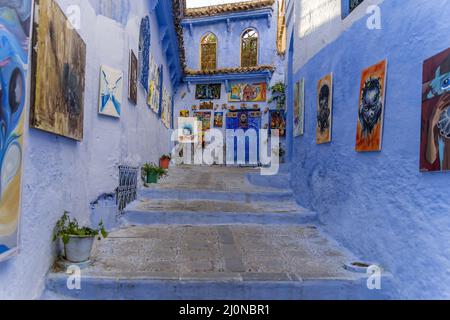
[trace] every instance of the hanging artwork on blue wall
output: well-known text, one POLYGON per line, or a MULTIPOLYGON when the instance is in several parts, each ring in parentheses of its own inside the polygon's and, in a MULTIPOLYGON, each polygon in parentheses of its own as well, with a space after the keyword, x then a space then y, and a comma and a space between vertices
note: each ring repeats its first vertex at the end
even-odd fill
POLYGON ((0 242, 0 261, 5 260, 15 254, 18 250, 19 225, 21 194, 21 187, 23 144, 24 107, 25 103, 26 85, 25 79, 27 78, 31 12, 32 0, 0 1, 0 36, 2 44, 0 48, 0 82, 1 86, 0 105, 0 125, 2 129, 0 133, 0 242))
POLYGON ((121 71, 110 68, 105 66, 101 66, 100 77, 100 88, 99 109, 99 113, 105 115, 119 118, 121 115, 122 93, 123 89, 123 74, 121 71))
POLYGON ((151 33, 150 32, 150 19, 148 15, 141 20, 140 32, 139 47, 139 82, 144 89, 147 94, 148 92, 149 82, 150 60, 151 33))

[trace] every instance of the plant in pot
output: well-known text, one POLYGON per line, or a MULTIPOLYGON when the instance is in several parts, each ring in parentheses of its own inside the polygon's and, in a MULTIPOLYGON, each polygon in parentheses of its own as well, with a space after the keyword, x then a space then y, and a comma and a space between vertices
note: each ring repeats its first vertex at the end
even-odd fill
POLYGON ((160 167, 167 170, 168 169, 169 169, 170 162, 171 160, 171 156, 167 154, 163 155, 160 159, 160 167))
POLYGON ((64 258, 69 261, 75 263, 80 263, 89 261, 93 244, 96 237, 100 240, 103 236, 105 239, 108 235, 101 220, 96 230, 88 227, 80 227, 76 219, 70 219, 69 212, 65 211, 62 217, 57 222, 53 237, 53 241, 61 239, 64 245, 64 258))
POLYGON ((152 163, 148 163, 143 165, 142 169, 144 178, 146 183, 150 184, 151 183, 157 183, 159 179, 160 178, 167 175, 167 171, 164 169, 152 163))

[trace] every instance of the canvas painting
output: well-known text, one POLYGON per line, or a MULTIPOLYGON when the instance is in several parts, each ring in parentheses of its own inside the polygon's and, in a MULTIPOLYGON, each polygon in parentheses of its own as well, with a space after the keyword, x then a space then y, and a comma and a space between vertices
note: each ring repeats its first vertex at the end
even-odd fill
POLYGON ((26 82, 29 63, 28 56, 30 45, 30 29, 29 25, 32 9, 32 1, 18 1, 0 2, 0 28, 2 36, 2 45, 0 49, 2 60, 0 67, 0 74, 2 81, 1 99, 0 110, 0 121, 2 130, 0 136, 0 262, 17 253, 18 249, 21 191, 22 164, 23 158, 23 131, 25 118, 26 82), (21 11, 17 10, 17 6, 20 2, 21 11))
POLYGON ((38 49, 33 58, 35 62, 34 66, 33 99, 31 110, 31 123, 32 127, 80 141, 83 139, 84 101, 86 52, 86 45, 75 29, 69 28, 70 23, 62 10, 54 0, 38 1, 39 9, 39 23, 36 27, 36 34, 34 46, 38 49))
POLYGON ((450 171, 450 48, 424 61, 423 69, 422 109, 421 134, 420 170, 424 172, 429 172, 450 171))
POLYGON ((100 87, 99 110, 100 114, 118 118, 120 118, 121 114, 122 97, 123 83, 123 74, 121 71, 105 66, 101 66, 100 75, 100 87))
POLYGON ((200 84, 196 86, 196 92, 195 99, 200 100, 216 100, 221 98, 221 84, 200 84))
POLYGON ((180 117, 190 117, 190 111, 188 110, 180 110, 180 117))
POLYGON ((217 128, 222 128, 223 126, 224 121, 223 120, 223 116, 224 116, 223 112, 215 112, 214 117, 214 127, 217 128))
POLYGON ((213 110, 214 108, 214 103, 209 101, 204 101, 206 102, 201 102, 199 106, 199 109, 202 110, 213 110))
POLYGON ((265 102, 267 99, 267 85, 264 81, 263 83, 249 84, 241 84, 243 83, 233 85, 229 94, 229 102, 265 102))
POLYGON ((131 102, 136 105, 137 103, 137 92, 138 70, 138 61, 136 56, 132 49, 131 51, 130 49, 129 66, 129 78, 128 93, 128 97, 131 102))
POLYGON ((381 151, 382 146, 383 124, 385 101, 386 75, 387 69, 387 61, 385 60, 375 65, 368 68, 363 71, 361 80, 359 101, 358 114, 356 145, 356 151, 361 152, 370 152, 381 151))
POLYGON ((305 80, 303 79, 295 84, 294 101, 294 137, 302 136, 304 134, 305 112, 305 80))
POLYGON ((323 78, 318 82, 317 110, 317 117, 316 140, 317 144, 321 144, 330 143, 332 139, 332 114, 333 92, 333 77, 331 73, 323 78))
POLYGON ((162 104, 162 111, 161 118, 164 125, 169 129, 171 128, 172 110, 171 112, 172 102, 171 97, 169 93, 165 87, 163 87, 162 104))
POLYGON ((179 118, 178 119, 178 139, 179 143, 197 143, 198 141, 198 136, 199 134, 198 129, 197 118, 195 117, 181 117, 179 118))
POLYGON ((204 132, 205 132, 211 129, 211 112, 194 112, 194 115, 201 124, 201 131, 204 132))
POLYGON ((161 84, 162 80, 161 78, 162 72, 161 74, 162 67, 159 67, 154 60, 152 56, 150 64, 150 73, 148 91, 148 99, 147 103, 151 110, 157 114, 161 113, 160 112, 161 104, 160 105, 161 99, 161 89, 162 91, 161 84))
POLYGON ((149 79, 150 65, 149 67, 150 61, 150 49, 151 43, 150 20, 150 16, 145 16, 141 21, 140 29, 139 48, 139 83, 144 89, 147 94, 148 92, 149 79))
POLYGON ((286 135, 286 115, 284 111, 275 110, 271 110, 270 113, 270 125, 271 133, 272 135, 272 130, 278 130, 279 132, 279 137, 285 137, 286 135))

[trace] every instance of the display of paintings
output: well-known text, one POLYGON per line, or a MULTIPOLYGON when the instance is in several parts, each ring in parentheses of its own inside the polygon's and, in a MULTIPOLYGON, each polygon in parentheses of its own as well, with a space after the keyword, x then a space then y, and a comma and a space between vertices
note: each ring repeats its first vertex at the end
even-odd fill
POLYGON ((145 92, 148 93, 149 79, 150 65, 150 52, 151 40, 150 17, 146 15, 141 21, 140 29, 139 48, 139 81, 140 85, 144 88, 145 92))
POLYGON ((244 84, 240 83, 232 85, 231 90, 229 94, 229 102, 265 102, 267 99, 267 85, 264 81, 263 83, 248 84, 244 84))
POLYGON ((295 84, 294 101, 294 137, 302 136, 304 133, 305 111, 305 81, 306 80, 302 79, 295 84))
POLYGON ((270 110, 269 117, 270 127, 271 131, 274 130, 278 130, 279 132, 279 137, 285 137, 286 135, 286 115, 284 111, 276 110, 270 110))
POLYGON ((172 116, 172 102, 171 97, 168 91, 167 91, 166 87, 163 87, 162 103, 162 107, 161 118, 164 125, 169 129, 171 128, 172 116))
POLYGON ((178 119, 178 139, 179 143, 197 143, 199 134, 198 128, 197 119, 196 117, 181 117, 179 118, 178 119))
POLYGON ((29 61, 28 57, 30 45, 30 30, 28 21, 31 19, 32 1, 1 1, 0 6, 0 28, 2 36, 2 46, 0 46, 0 53, 2 60, 0 67, 1 87, 6 90, 1 90, 0 119, 1 124, 0 147, 0 262, 18 253, 19 222, 21 197, 21 185, 23 154, 23 132, 25 119, 26 83, 29 61), (16 11, 17 2, 21 2, 20 12, 16 11))
POLYGON ((213 110, 214 108, 214 103, 212 102, 208 102, 204 101, 206 102, 201 102, 199 108, 201 110, 213 110))
POLYGON ((129 74, 128 85, 128 98, 132 103, 136 105, 137 103, 137 92, 138 70, 138 61, 136 56, 133 50, 130 50, 129 59, 129 66, 128 70, 129 74))
MULTIPOLYGON (((76 30, 70 27, 70 23, 62 10, 54 0, 36 1, 39 6, 39 23, 36 27, 36 34, 34 46, 36 50, 34 54, 35 64, 33 87, 34 94, 31 109, 31 126, 35 128, 77 140, 82 142, 83 136, 84 102, 86 51, 86 45, 76 30)), ((20 32, 13 35, 24 34, 20 32)), ((8 27, 12 23, 8 21, 8 27)), ((22 1, 24 5, 27 1, 22 1)), ((24 60, 24 56, 19 57, 24 60)), ((1 16, 6 19, 5 15, 1 16)))
POLYGON ((221 84, 200 84, 196 85, 196 90, 195 99, 200 100, 217 100, 221 98, 221 84))
POLYGON ((180 117, 190 117, 190 111, 188 110, 181 110, 180 113, 180 117))
POLYGON ((450 48, 424 61, 423 67, 422 111, 421 132, 421 139, 420 170, 424 172, 429 172, 450 171, 450 48))
POLYGON ((211 112, 194 112, 194 115, 201 124, 201 131, 204 132, 205 132, 211 129, 211 112))
POLYGON ((317 144, 322 144, 331 142, 332 138, 332 114, 333 92, 333 75, 329 74, 323 78, 318 82, 317 111, 317 117, 316 140, 317 144))
POLYGON ((157 114, 159 114, 161 106, 160 104, 161 92, 161 85, 162 81, 161 77, 162 67, 158 67, 152 55, 150 63, 149 83, 148 90, 148 99, 147 103, 151 110, 157 114))
POLYGON ((387 64, 387 59, 364 70, 362 74, 360 89, 356 143, 356 151, 361 152, 368 152, 381 151, 382 147, 384 109, 385 107, 385 95, 387 64))
POLYGON ((222 128, 223 126, 224 121, 223 120, 224 115, 223 112, 215 112, 214 115, 214 127, 217 128, 222 128))
POLYGON ((123 74, 121 71, 105 66, 101 66, 100 71, 100 86, 99 109, 100 114, 118 118, 121 116, 122 95, 123 85, 123 74))

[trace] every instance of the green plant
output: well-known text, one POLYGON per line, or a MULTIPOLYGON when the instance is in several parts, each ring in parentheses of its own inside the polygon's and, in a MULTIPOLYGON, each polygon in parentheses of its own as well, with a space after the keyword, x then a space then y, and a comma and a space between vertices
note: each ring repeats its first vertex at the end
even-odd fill
POLYGON ((104 226, 103 221, 100 222, 97 229, 93 229, 88 227, 80 227, 76 219, 70 219, 69 212, 65 210, 63 216, 58 220, 53 236, 53 241, 56 241, 58 239, 62 239, 63 243, 65 244, 69 243, 71 236, 82 237, 92 237, 99 236, 98 240, 101 240, 100 234, 103 238, 107 238, 108 234, 104 226))
POLYGON ((167 175, 167 170, 163 169, 156 165, 152 163, 147 163, 142 166, 143 175, 144 174, 145 176, 150 175, 155 175, 158 177, 162 177, 167 175))
POLYGON ((269 101, 269 103, 276 102, 277 109, 280 110, 284 110, 286 105, 286 88, 284 83, 280 82, 279 82, 274 85, 275 86, 270 87, 270 89, 272 93, 272 97, 269 101))

